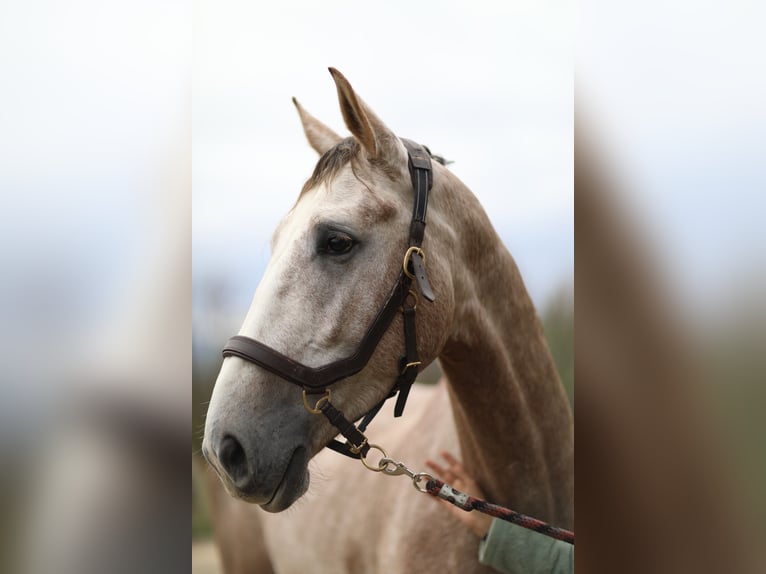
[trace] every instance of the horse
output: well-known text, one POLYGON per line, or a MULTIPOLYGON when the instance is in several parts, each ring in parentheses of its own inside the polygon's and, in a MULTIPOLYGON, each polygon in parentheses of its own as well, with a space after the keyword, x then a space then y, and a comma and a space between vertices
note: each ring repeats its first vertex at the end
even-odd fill
MULTIPOLYGON (((490 500, 565 528, 573 526, 573 425, 571 409, 555 367, 537 314, 515 262, 475 196, 445 165, 433 160, 426 229, 420 247, 428 285, 416 282, 403 298, 415 312, 417 370, 438 359, 444 375, 438 385, 413 385, 403 415, 387 402, 367 431, 375 448, 414 468, 443 449, 457 453, 490 500)), ((477 560, 479 540, 433 501, 409 487, 404 479, 377 472, 325 448, 339 432, 320 412, 320 403, 330 403, 350 420, 358 420, 388 397, 399 374, 405 314, 396 312, 361 369, 333 383, 318 400, 305 386, 289 384, 281 372, 230 353, 223 361, 208 408, 202 451, 229 495, 251 504, 238 503, 240 538, 247 540, 251 571, 306 572, 488 572, 477 560)), ((270 259, 239 334, 293 363, 315 370, 355 354, 405 268, 411 271, 408 232, 413 223, 413 160, 406 141, 396 136, 358 95, 343 74, 330 67, 343 119, 352 136, 345 139, 310 114, 294 99, 306 137, 320 158, 293 207, 273 232, 270 259)))

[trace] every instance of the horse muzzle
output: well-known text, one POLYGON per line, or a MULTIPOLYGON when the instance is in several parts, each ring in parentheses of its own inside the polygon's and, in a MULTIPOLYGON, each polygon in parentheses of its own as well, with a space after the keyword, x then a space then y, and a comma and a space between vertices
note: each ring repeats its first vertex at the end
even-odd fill
POLYGON ((307 468, 309 457, 307 448, 301 444, 284 451, 286 456, 274 456, 265 461, 262 451, 258 457, 253 449, 247 448, 246 444, 233 435, 227 433, 217 437, 206 437, 203 447, 203 455, 216 472, 229 494, 250 503, 258 504, 265 510, 271 512, 279 512, 286 509, 307 490, 309 480, 307 468))

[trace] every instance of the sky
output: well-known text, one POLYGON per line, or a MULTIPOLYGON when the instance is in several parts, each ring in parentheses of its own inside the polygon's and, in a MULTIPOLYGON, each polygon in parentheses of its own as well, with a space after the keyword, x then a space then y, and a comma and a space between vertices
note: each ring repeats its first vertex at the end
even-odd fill
POLYGON ((741 0, 725 3, 702 3, 686 0, 617 3, 604 0, 588 0, 579 4, 576 35, 576 106, 586 132, 597 142, 601 161, 622 183, 631 215, 642 224, 644 236, 683 313, 707 319, 719 312, 728 313, 731 302, 766 289, 766 230, 762 216, 766 209, 766 163, 762 160, 766 142, 766 77, 762 60, 765 4, 741 0))
MULTIPOLYGON (((0 414, 26 417, 20 403, 55 405, 66 362, 80 356, 87 365, 96 354, 94 343, 124 341, 126 319, 154 321, 155 310, 135 313, 136 300, 183 275, 177 271, 191 255, 195 313, 210 303, 209 292, 225 284, 219 307, 226 317, 194 319, 214 350, 240 325, 267 260, 270 233, 295 200, 317 159, 305 140, 290 97, 297 96, 307 109, 339 132, 345 134, 328 66, 338 67, 383 120, 398 133, 421 142, 455 162, 451 168, 476 193, 519 264, 535 301, 541 306, 557 287, 570 281, 573 270, 572 145, 573 7, 563 2, 437 3, 284 2, 268 3, 213 1, 124 2, 31 0, 0 5, 0 192, 0 358, 16 401, 0 414), (46 361, 37 360, 35 349, 48 348, 46 361)), ((181 307, 187 285, 175 285, 181 307)))
POLYGON ((268 239, 278 220, 286 213, 317 159, 305 140, 290 98, 296 96, 309 111, 341 133, 345 133, 327 66, 338 67, 388 126, 456 162, 451 167, 479 198, 518 263, 538 307, 573 275, 572 127, 575 98, 623 179, 633 186, 634 212, 650 220, 649 233, 681 290, 698 310, 730 290, 728 278, 747 284, 746 274, 763 267, 764 228, 758 215, 763 212, 766 79, 760 60, 764 6, 740 0, 719 8, 688 1, 619 3, 591 0, 578 4, 561 1, 407 3, 311 2, 258 3, 239 1, 116 2, 33 0, 0 5, 0 67, 4 88, 0 93, 0 218, 0 266, 6 271, 0 289, 3 326, 56 333, 104 314, 119 313, 146 261, 167 248, 161 239, 171 224, 191 229, 195 301, 204 307, 210 284, 227 284, 223 303, 234 318, 223 330, 237 329, 268 258, 268 239), (192 188, 191 214, 182 196, 192 188))
MULTIPOLYGON (((32 0, 0 3, 0 196, 0 369, 6 399, 0 407, 0 451, 19 437, 33 437, 23 429, 40 429, 39 416, 57 412, 73 383, 98 378, 95 371, 120 370, 105 357, 103 346, 110 343, 128 349, 136 343, 126 329, 126 319, 151 324, 158 314, 138 301, 161 289, 189 257, 190 214, 192 14, 183 0, 125 2, 32 0)), ((177 342, 190 347, 189 327, 176 326, 177 342)), ((177 301, 183 303, 185 285, 174 284, 177 301)), ((128 380, 124 373, 111 379, 128 380)))
POLYGON ((485 3, 481 9, 463 2, 423 3, 302 2, 273 4, 198 1, 194 13, 193 154, 193 278, 197 305, 204 301, 207 285, 227 284, 226 304, 237 319, 230 328, 238 329, 267 260, 269 238, 278 221, 289 211, 318 157, 307 144, 291 99, 294 95, 308 111, 340 133, 346 135, 328 66, 337 67, 349 80, 357 92, 395 133, 428 145, 432 151, 456 162, 449 166, 479 198, 500 235, 518 262, 534 301, 541 306, 564 285, 571 289, 573 254, 572 140, 573 136, 573 7, 567 2, 485 3))

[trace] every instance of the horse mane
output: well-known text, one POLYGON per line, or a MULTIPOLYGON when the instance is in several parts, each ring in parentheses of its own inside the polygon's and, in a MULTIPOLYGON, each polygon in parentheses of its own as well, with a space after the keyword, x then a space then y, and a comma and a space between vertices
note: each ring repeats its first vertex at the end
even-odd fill
POLYGON ((438 163, 443 166, 447 166, 455 162, 453 160, 449 160, 444 157, 440 155, 434 154, 427 146, 423 146, 428 153, 431 158, 438 163))

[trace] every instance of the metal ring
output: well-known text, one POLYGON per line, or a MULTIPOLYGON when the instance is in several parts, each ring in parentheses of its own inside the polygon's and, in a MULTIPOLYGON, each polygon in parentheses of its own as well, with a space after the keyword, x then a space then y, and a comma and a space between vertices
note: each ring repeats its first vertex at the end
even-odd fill
POLYGON ((387 465, 387 461, 381 467, 380 463, 384 461, 384 459, 388 459, 387 452, 381 447, 377 445, 373 444, 369 444, 369 449, 379 451, 382 455, 381 459, 378 462, 378 466, 372 466, 368 463, 364 454, 360 455, 360 459, 364 466, 370 470, 376 472, 381 472, 387 465))
POLYGON ((432 480, 433 476, 425 472, 421 472, 414 475, 412 479, 414 487, 419 491, 423 493, 428 493, 427 487, 421 487, 420 484, 423 479, 432 480))
POLYGON ((415 279, 415 276, 408 270, 409 261, 413 252, 418 253, 422 258, 425 266, 426 261, 426 257, 424 251, 420 247, 412 246, 408 248, 405 254, 403 262, 403 268, 405 275, 412 279, 415 279))
MULTIPOLYGON (((419 301, 419 297, 416 291, 409 289, 404 301, 405 305, 410 295, 414 298, 414 303, 410 308, 416 311, 419 301)), ((399 307, 400 312, 404 312, 404 305, 399 307)))
POLYGON ((307 393, 305 389, 303 389, 302 397, 304 406, 309 413, 316 414, 321 414, 320 404, 324 401, 329 402, 331 398, 331 389, 325 389, 325 393, 317 400, 313 408, 308 404, 307 397, 307 393))

